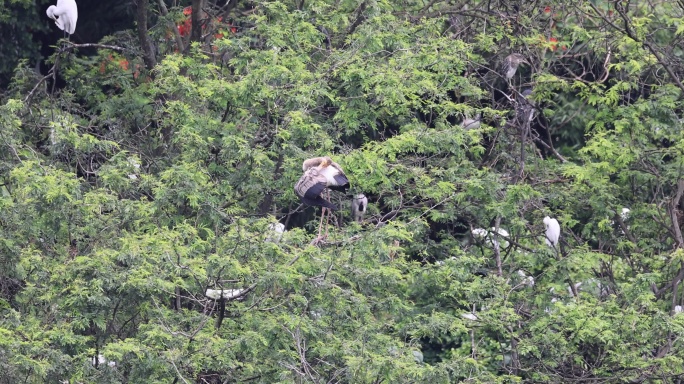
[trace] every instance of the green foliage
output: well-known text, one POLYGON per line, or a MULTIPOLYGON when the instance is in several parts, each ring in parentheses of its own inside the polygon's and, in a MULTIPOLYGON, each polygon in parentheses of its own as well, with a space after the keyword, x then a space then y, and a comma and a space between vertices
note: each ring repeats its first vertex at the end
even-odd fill
POLYGON ((681 83, 684 73, 677 41, 682 10, 678 4, 550 3, 473 2, 463 9, 447 2, 330 1, 241 3, 217 10, 205 2, 206 21, 201 42, 182 35, 180 49, 172 30, 188 18, 181 7, 151 8, 149 30, 158 65, 147 69, 133 31, 106 37, 101 44, 122 45, 121 50, 57 51, 52 59, 59 82, 51 90, 21 66, 0 107, 0 383, 87 382, 110 383, 328 382, 379 383, 634 381, 670 382, 684 375, 682 296, 684 201, 681 83), (345 170, 353 193, 365 193, 370 203, 362 223, 349 219, 350 195, 331 193, 336 210, 326 225, 327 237, 314 246, 320 209, 302 206, 292 190, 306 158, 329 155, 345 170), (499 64, 514 51, 526 57, 510 80, 503 77, 499 64), (547 247, 543 217, 555 217, 561 225, 560 243, 547 247), (520 117, 526 102, 536 111, 531 122, 520 117), (465 127, 466 118, 480 119, 477 128, 465 127), (287 225, 285 234, 274 231, 277 222, 287 225), (534 88, 525 102, 523 89, 534 88))

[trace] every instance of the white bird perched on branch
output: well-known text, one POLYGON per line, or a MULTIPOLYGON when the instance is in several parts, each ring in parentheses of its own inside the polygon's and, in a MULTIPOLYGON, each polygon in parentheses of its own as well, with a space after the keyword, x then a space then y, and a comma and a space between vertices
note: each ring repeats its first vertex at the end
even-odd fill
POLYGON ((629 214, 631 210, 629 208, 623 207, 620 214, 621 218, 623 221, 627 221, 629 218, 629 214))
POLYGON ((560 234, 560 226, 557 220, 546 216, 543 220, 546 230, 546 244, 553 247, 557 246, 559 240, 560 234))
POLYGON ((524 271, 520 270, 518 270, 517 273, 522 279, 523 284, 527 285, 527 286, 531 287, 535 285, 535 281, 533 277, 531 276, 527 276, 524 271))
POLYGON ((358 194, 353 197, 352 203, 352 217, 354 221, 359 222, 363 222, 363 217, 366 212, 368 201, 367 197, 363 194, 358 194))
POLYGON ((279 243, 282 238, 285 231, 285 224, 279 223, 273 223, 269 224, 268 229, 268 233, 264 241, 268 242, 279 243))
POLYGON ((108 365, 110 367, 116 367, 116 362, 114 361, 109 361, 101 354, 97 354, 99 355, 91 357, 91 362, 93 366, 97 367, 104 364, 108 365))
MULTIPOLYGON (((487 239, 489 244, 495 247, 499 247, 499 241, 497 240, 499 236, 505 237, 509 237, 509 233, 504 229, 500 227, 497 232, 495 227, 492 227, 489 231, 485 229, 481 228, 472 229, 471 233, 476 240, 482 240, 487 239)), ((506 248, 509 246, 509 242, 504 239, 501 243, 501 247, 506 248)))
POLYGON ((77 6, 75 0, 57 0, 57 5, 49 6, 46 12, 48 17, 54 20, 56 25, 71 36, 75 31, 78 15, 77 6))
MULTIPOLYGON (((304 160, 302 167, 304 173, 295 185, 294 188, 296 194, 304 204, 314 206, 322 206, 321 221, 319 225, 318 237, 314 242, 316 243, 322 239, 321 234, 323 218, 325 215, 326 209, 331 210, 337 210, 338 208, 328 200, 325 199, 321 196, 326 188, 334 190, 346 192, 350 185, 349 181, 340 166, 329 157, 325 156, 304 160)), ((327 230, 327 220, 326 222, 326 232, 327 230)))
POLYGON ((221 290, 211 289, 207 289, 205 295, 209 298, 215 300, 224 299, 228 300, 239 296, 245 289, 225 289, 221 290))

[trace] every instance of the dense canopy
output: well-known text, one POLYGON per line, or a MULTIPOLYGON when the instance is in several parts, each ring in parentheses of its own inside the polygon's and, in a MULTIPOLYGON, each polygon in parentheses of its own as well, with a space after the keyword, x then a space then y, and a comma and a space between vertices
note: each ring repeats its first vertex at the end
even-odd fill
POLYGON ((107 2, 78 0, 78 26, 67 39, 45 12, 52 1, 0 0, 7 11, 0 15, 0 277, 0 383, 239 383, 675 382, 684 378, 684 236, 684 41, 684 3, 679 1, 353 0, 177 0, 107 2), (302 204, 294 191, 305 159, 327 155, 344 170, 351 189, 329 194, 335 207, 326 238, 316 241, 321 209, 302 204), (353 198, 362 193, 367 200, 365 216, 351 215, 353 198), (546 216, 561 225, 557 243, 547 236, 546 216))

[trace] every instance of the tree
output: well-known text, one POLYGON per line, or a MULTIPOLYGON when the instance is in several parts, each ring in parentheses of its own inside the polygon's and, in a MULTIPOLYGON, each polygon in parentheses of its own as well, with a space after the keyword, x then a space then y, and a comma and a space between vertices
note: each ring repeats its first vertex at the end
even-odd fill
POLYGON ((595 2, 423 2, 280 1, 197 3, 138 2, 136 31, 121 32, 96 44, 64 43, 55 49, 52 72, 37 79, 20 66, 0 108, 0 229, 0 365, 4 382, 264 382, 476 382, 674 381, 682 376, 682 232, 681 62, 678 58, 680 5, 595 2), (352 185, 351 196, 331 195, 337 206, 327 242, 313 247, 318 211, 301 205, 292 190, 305 158, 328 154, 343 167, 352 185), (352 195, 363 192, 369 199, 368 215, 362 224, 347 217, 352 195), (560 243, 551 247, 545 243, 543 217, 555 217, 561 224, 560 243), (499 66, 512 52, 526 58, 509 79, 499 66), (466 130, 461 121, 480 115, 480 127, 466 130), (272 229, 277 220, 288 228, 278 241, 272 229))

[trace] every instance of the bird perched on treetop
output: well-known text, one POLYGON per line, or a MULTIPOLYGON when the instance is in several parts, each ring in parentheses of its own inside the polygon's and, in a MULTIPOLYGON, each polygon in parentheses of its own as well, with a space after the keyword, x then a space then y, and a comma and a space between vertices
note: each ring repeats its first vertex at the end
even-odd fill
POLYGON ((557 220, 546 216, 543 220, 546 230, 546 243, 547 245, 555 247, 558 243, 560 235, 560 226, 557 220))
POLYGON ((53 19, 58 27, 70 35, 74 33, 75 31, 78 15, 77 6, 75 0, 57 0, 57 6, 53 5, 48 8, 46 13, 49 18, 53 19))
POLYGON ((340 166, 329 157, 325 156, 308 159, 303 162, 302 168, 304 173, 295 185, 294 190, 297 195, 304 204, 314 206, 321 206, 322 210, 321 221, 319 225, 319 229, 318 238, 314 241, 317 242, 321 240, 322 221, 326 211, 326 208, 330 210, 337 210, 337 207, 328 200, 323 198, 322 194, 326 188, 344 192, 349 188, 349 181, 340 166))
POLYGON ((510 80, 515 74, 520 64, 523 63, 529 64, 529 63, 524 56, 518 53, 513 53, 505 58, 503 64, 501 74, 506 80, 510 80))

